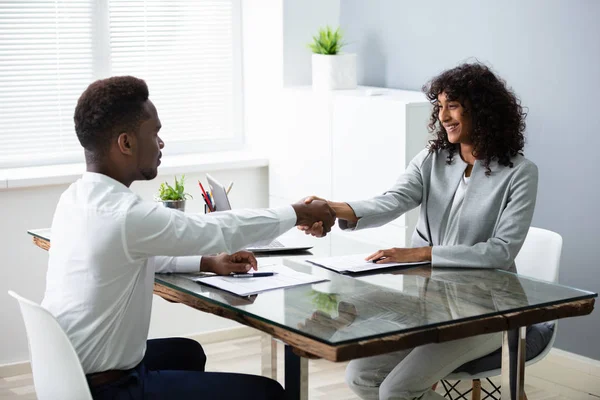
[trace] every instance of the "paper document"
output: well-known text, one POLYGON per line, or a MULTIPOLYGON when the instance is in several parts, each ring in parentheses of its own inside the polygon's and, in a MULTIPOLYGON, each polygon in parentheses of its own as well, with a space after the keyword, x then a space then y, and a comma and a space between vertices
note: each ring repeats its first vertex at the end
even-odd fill
POLYGON ((407 266, 406 267, 418 265, 429 264, 429 261, 406 263, 391 263, 377 264, 370 261, 365 261, 365 258, 371 254, 359 254, 357 255, 349 255, 333 257, 308 259, 306 261, 312 264, 332 270, 339 273, 355 273, 378 269, 407 266))
POLYGON ((259 272, 276 272, 271 276, 267 276, 252 278, 243 278, 243 279, 226 276, 218 276, 200 277, 192 278, 195 282, 208 285, 214 287, 242 296, 247 296, 270 290, 301 285, 310 283, 314 283, 329 280, 327 279, 296 271, 281 264, 274 264, 260 268, 259 272))

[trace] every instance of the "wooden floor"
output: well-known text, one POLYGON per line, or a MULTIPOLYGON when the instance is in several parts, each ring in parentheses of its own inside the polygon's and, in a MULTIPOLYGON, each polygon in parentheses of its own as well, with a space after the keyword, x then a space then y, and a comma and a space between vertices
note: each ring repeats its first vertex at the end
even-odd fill
MULTIPOLYGON (((207 371, 237 372, 255 374, 260 374, 260 339, 256 337, 247 338, 218 343, 209 344, 203 346, 208 357, 207 371)), ((359 399, 347 387, 344 382, 344 375, 345 363, 332 363, 322 360, 310 361, 309 368, 310 377, 309 398, 316 400, 342 400, 359 399)), ((588 393, 584 390, 577 390, 567 387, 559 386, 543 379, 528 376, 526 382, 526 392, 529 400, 598 400, 600 397, 588 393)), ((31 374, 7 378, 0 378, 0 400, 36 400, 31 374)), ((278 361, 279 365, 279 381, 283 383, 283 348, 280 348, 278 361)))

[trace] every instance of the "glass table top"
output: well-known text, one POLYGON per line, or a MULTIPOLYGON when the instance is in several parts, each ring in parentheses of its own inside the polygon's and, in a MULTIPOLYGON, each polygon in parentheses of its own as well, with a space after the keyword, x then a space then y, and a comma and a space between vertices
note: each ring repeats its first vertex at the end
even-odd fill
MULTIPOLYGON (((305 256, 284 258, 280 260, 284 265, 299 271, 328 278, 326 282, 270 291, 247 297, 241 297, 194 282, 184 275, 156 275, 155 281, 162 284, 266 322, 280 326, 328 344, 334 345, 402 333, 511 312, 596 297, 594 293, 524 277, 504 271, 484 269, 445 269, 441 270, 421 267, 421 271, 429 271, 430 277, 410 274, 411 270, 385 272, 359 277, 344 276, 304 262, 305 256)), ((275 259, 260 259, 258 264, 273 263, 275 259)))
MULTIPOLYGON (((240 313, 287 329, 331 345, 335 345, 413 331, 507 313, 597 297, 597 294, 557 284, 549 283, 499 270, 481 269, 456 269, 421 267, 401 270, 395 269, 379 270, 371 274, 353 277, 338 274, 306 262, 307 258, 314 257, 308 251, 300 255, 281 257, 259 257, 259 267, 272 264, 281 264, 299 271, 330 279, 324 282, 274 290, 247 297, 242 297, 192 281, 193 274, 156 274, 155 282, 240 313)), ((28 231, 31 235, 50 240, 49 229, 28 231)), ((316 249, 319 256, 340 255, 337 251, 316 249)), ((348 249, 342 249, 344 254, 351 254, 348 249)))

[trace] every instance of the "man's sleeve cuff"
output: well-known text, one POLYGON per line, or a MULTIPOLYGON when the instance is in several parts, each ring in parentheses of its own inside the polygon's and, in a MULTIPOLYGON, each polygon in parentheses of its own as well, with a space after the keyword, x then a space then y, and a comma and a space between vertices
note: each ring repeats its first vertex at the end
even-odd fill
POLYGON ((273 209, 273 210, 280 221, 279 233, 280 235, 286 232, 292 228, 296 225, 297 218, 296 213, 292 206, 281 207, 273 209))
POLYGON ((184 256, 182 257, 175 257, 175 272, 179 273, 183 273, 200 272, 200 264, 202 256, 184 256))

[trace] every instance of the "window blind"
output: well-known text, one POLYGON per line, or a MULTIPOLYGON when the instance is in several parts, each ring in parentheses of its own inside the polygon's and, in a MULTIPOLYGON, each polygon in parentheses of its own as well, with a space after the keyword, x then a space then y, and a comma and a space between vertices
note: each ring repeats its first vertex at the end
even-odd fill
POLYGON ((161 136, 166 144, 164 153, 171 154, 227 149, 241 145, 241 39, 239 22, 240 0, 5 0, 0 0, 0 160, 0 168, 82 161, 84 156, 74 131, 73 115, 78 97, 92 81, 109 76, 132 75, 144 79, 149 85, 151 99, 157 107, 162 124, 161 136))
POLYGON ((0 1, 0 167, 53 163, 58 161, 82 159, 81 150, 74 131, 73 114, 77 99, 81 93, 93 80, 92 32, 91 27, 91 1, 56 1, 52 0, 26 1, 0 1))
POLYGON ((161 137, 165 142, 165 153, 184 151, 192 143, 200 141, 231 140, 236 136, 235 115, 236 88, 234 80, 234 10, 232 1, 214 0, 179 0, 171 1, 149 0, 129 1, 109 0, 111 75, 133 75, 144 79, 149 86, 151 99, 156 106, 162 123, 161 137))

